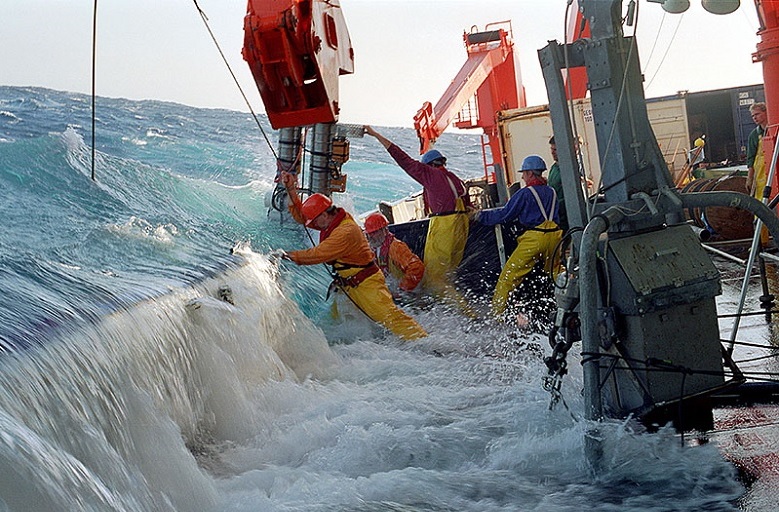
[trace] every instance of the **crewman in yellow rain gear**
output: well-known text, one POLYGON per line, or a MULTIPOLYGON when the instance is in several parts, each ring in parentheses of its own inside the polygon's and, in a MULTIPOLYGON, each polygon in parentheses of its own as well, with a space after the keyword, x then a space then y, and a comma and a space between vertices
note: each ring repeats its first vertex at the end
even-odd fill
MULTIPOLYGON (((500 274, 492 301, 492 313, 499 317, 505 312, 510 294, 520 285, 523 279, 533 268, 537 262, 543 262, 546 271, 556 277, 560 270, 559 255, 555 256, 555 249, 561 239, 561 230, 559 226, 558 206, 556 193, 541 175, 547 166, 542 158, 536 155, 525 157, 521 167, 522 178, 527 185, 514 194, 505 206, 499 209, 479 211, 473 215, 473 220, 489 226, 518 220, 524 230, 517 240, 517 247, 510 256, 500 274)), ((517 320, 521 326, 528 320, 520 315, 517 320)))
POLYGON ((299 265, 311 265, 326 263, 332 266, 336 274, 336 283, 359 309, 370 318, 406 341, 428 336, 426 332, 419 324, 396 305, 386 285, 384 276, 374 261, 374 254, 362 230, 352 217, 343 209, 335 206, 330 198, 322 194, 313 194, 303 202, 297 192, 295 175, 284 172, 280 175, 290 197, 289 211, 296 221, 320 232, 319 244, 313 248, 288 252, 286 257, 299 265))
POLYGON ((422 185, 426 212, 430 216, 424 251, 425 276, 423 286, 434 294, 459 307, 462 312, 471 317, 476 317, 475 313, 453 284, 454 273, 462 261, 469 231, 468 211, 472 208, 466 187, 460 178, 446 168, 446 159, 439 151, 434 149, 425 153, 419 161, 412 158, 396 145, 369 126, 364 126, 365 133, 374 137, 385 147, 390 155, 409 176, 422 185))
POLYGON ((751 195, 758 199, 762 199, 764 188, 766 184, 767 178, 763 147, 763 137, 766 132, 767 122, 767 108, 765 102, 756 102, 751 105, 749 110, 753 120, 757 125, 750 133, 748 137, 747 152, 747 160, 748 172, 746 182, 747 192, 751 195))
MULTIPOLYGON (((406 292, 411 292, 416 289, 423 277, 425 270, 425 266, 422 260, 415 254, 411 250, 406 243, 395 238, 388 228, 389 223, 387 218, 379 212, 374 212, 367 216, 364 223, 364 229, 371 247, 375 251, 377 264, 384 274, 386 279, 398 282, 397 288, 406 292)), ((388 286, 392 290, 393 286, 388 282, 388 286)))
MULTIPOLYGON (((767 128, 767 108, 765 102, 756 102, 751 105, 749 109, 753 120, 757 126, 749 133, 747 144, 747 160, 748 172, 746 182, 747 192, 758 200, 762 200, 767 182, 767 172, 764 151, 764 138, 767 128)), ((765 245, 770 241, 768 230, 763 226, 760 235, 760 241, 765 245)))

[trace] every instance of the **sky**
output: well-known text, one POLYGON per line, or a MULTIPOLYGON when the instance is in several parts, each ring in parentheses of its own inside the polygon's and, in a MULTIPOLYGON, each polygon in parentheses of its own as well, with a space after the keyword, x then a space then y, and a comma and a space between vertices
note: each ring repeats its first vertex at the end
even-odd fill
MULTIPOLYGON (((413 127, 413 116, 425 100, 435 104, 467 58, 462 36, 474 26, 483 31, 485 24, 510 20, 529 106, 547 103, 546 91, 536 53, 551 40, 564 41, 566 0, 341 0, 355 55, 355 73, 340 77, 340 122, 389 126, 413 127)), ((98 0, 97 74, 96 85, 98 96, 167 100, 194 106, 249 110, 208 33, 193 0, 98 0)), ((762 65, 751 62, 758 40, 758 21, 753 1, 743 0, 737 12, 726 16, 710 14, 695 0, 684 15, 666 14, 658 4, 638 0, 637 38, 647 97, 666 96, 685 89, 692 92, 762 83, 762 65)), ((90 94, 93 0, 0 0, 0 85, 35 86, 90 94)), ((241 55, 246 0, 197 0, 255 112, 264 112, 255 83, 241 55)))

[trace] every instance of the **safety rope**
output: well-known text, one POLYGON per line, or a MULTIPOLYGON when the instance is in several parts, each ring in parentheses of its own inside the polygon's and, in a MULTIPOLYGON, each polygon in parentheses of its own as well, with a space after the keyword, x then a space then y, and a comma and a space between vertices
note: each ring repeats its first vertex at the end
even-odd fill
MULTIPOLYGON (((734 341, 734 344, 742 346, 757 348, 770 349, 774 350, 778 348, 776 345, 767 345, 755 343, 739 341, 734 341)), ((720 342, 724 343, 728 343, 731 341, 721 339, 720 342)))
MULTIPOLYGON (((773 372, 749 371, 738 371, 737 373, 730 371, 700 370, 678 365, 655 358, 650 358, 643 360, 625 357, 621 355, 605 353, 600 353, 582 352, 582 364, 603 358, 643 365, 640 370, 645 372, 682 373, 689 375, 703 375, 723 377, 734 377, 738 376, 755 380, 779 383, 779 373, 773 372)), ((632 371, 636 371, 636 369, 631 367, 614 367, 613 370, 632 371)), ((601 386, 606 383, 602 381, 601 386)))
POLYGON ((91 98, 91 178, 94 182, 96 179, 95 164, 95 138, 96 116, 96 57, 97 23, 97 14, 98 0, 94 0, 93 13, 92 53, 92 68, 91 79, 92 83, 91 98))
POLYGON ((208 18, 205 12, 201 9, 196 0, 192 0, 208 32, 218 51, 241 95, 265 140, 275 159, 278 160, 278 157, 269 139, 249 101, 223 51, 208 22, 208 18))
POLYGON ((727 314, 717 315, 717 318, 732 318, 739 317, 754 316, 758 316, 768 314, 779 314, 779 310, 775 310, 771 309, 773 310, 755 312, 743 313, 731 314, 727 314))

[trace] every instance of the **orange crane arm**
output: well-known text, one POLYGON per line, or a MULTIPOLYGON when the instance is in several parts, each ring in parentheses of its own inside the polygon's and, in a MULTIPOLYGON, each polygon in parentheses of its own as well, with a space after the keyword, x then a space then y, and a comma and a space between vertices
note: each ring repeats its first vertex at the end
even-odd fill
POLYGON ((425 102, 414 118, 415 128, 420 141, 420 153, 426 152, 451 122, 459 116, 456 127, 483 127, 487 133, 495 126, 495 113, 499 110, 525 106, 525 97, 514 61, 513 43, 508 32, 502 28, 481 32, 467 33, 463 36, 469 57, 434 108, 430 102, 425 102), (474 98, 476 102, 476 108, 472 112, 463 114, 460 109, 474 98))
MULTIPOLYGON (((767 109, 768 131, 763 138, 763 149, 766 162, 771 162, 776 148, 777 131, 775 127, 779 124, 779 3, 772 0, 754 0, 760 24, 758 34, 761 38, 757 45, 756 51, 752 57, 754 62, 762 63, 763 72, 765 99, 767 109)), ((779 174, 775 174, 772 185, 773 195, 779 189, 779 174)))

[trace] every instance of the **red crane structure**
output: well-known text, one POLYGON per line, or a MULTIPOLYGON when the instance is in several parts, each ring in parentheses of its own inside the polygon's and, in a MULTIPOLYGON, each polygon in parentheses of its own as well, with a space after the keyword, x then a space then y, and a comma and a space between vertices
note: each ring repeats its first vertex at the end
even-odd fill
MULTIPOLYGON (((488 182, 504 181, 507 186, 511 184, 510 177, 505 174, 506 165, 498 125, 497 113, 503 110, 526 107, 527 103, 518 60, 514 50, 513 34, 510 20, 487 24, 484 31, 476 31, 474 26, 470 32, 464 32, 463 36, 468 58, 449 86, 434 106, 427 100, 414 116, 414 124, 420 143, 420 154, 429 150, 438 138, 450 124, 460 129, 482 128, 484 132, 482 147, 485 173, 488 182), (491 163, 485 150, 487 145, 490 149, 491 163), (501 174, 500 180, 496 175, 496 171, 501 174)), ((584 69, 572 69, 568 77, 570 97, 576 99, 585 97, 587 91, 586 75, 584 69)), ((571 40, 589 36, 589 25, 583 21, 580 11, 569 26, 568 33, 571 40)))
POLYGON ((242 53, 249 66, 259 90, 273 129, 336 122, 338 117, 338 81, 340 75, 354 73, 354 55, 342 9, 337 1, 312 0, 249 0, 244 23, 244 45, 242 53))
MULTIPOLYGON (((420 143, 420 154, 431 148, 437 139, 452 122, 456 128, 483 128, 494 161, 500 158, 501 152, 495 113, 502 110, 526 106, 525 91, 521 81, 519 64, 516 59, 510 21, 490 23, 480 32, 463 33, 463 38, 467 52, 467 60, 435 106, 427 100, 414 117, 414 124, 420 143)), ((494 164, 487 164, 485 153, 485 169, 494 164)))
MULTIPOLYGON (((769 127, 776 127, 779 123, 779 4, 774 0, 755 0, 760 27, 758 34, 762 39, 757 45, 757 50, 753 55, 753 62, 762 62, 765 95, 769 127)), ((777 129, 769 129, 763 137, 763 149, 765 156, 765 162, 771 162, 776 141, 777 129)), ((779 188, 779 179, 775 176, 773 182, 769 184, 773 190, 773 196, 779 188)))
MULTIPOLYGON (((304 159, 308 157, 309 178, 300 180, 302 191, 308 193, 344 192, 346 183, 346 175, 341 173, 341 167, 349 159, 349 142, 337 125, 339 110, 339 76, 354 73, 354 53, 342 9, 338 0, 249 0, 244 21, 244 45, 242 53, 254 77, 272 127, 280 130, 278 148, 278 171, 286 171, 298 174, 304 167, 304 159)), ((271 208, 285 213, 286 191, 279 183, 269 201, 271 208)))

